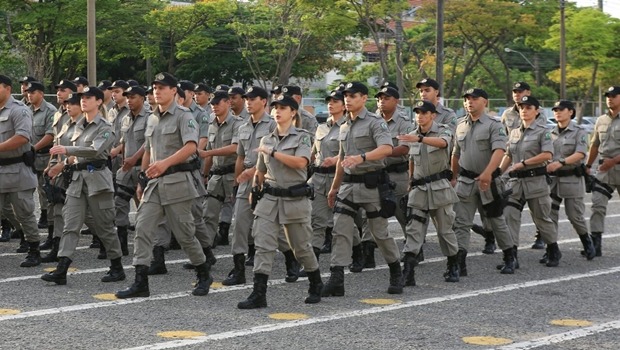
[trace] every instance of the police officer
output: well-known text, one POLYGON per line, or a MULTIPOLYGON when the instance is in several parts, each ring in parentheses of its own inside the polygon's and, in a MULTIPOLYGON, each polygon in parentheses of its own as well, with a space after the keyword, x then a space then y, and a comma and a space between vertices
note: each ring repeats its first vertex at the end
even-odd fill
POLYGON ((557 241, 557 229, 551 217, 551 202, 550 191, 547 181, 547 172, 546 163, 553 158, 554 149, 550 131, 536 123, 540 105, 537 99, 531 96, 523 96, 518 104, 521 120, 521 126, 510 133, 508 148, 501 165, 502 172, 508 169, 513 192, 510 196, 505 211, 506 221, 514 242, 518 247, 521 224, 521 213, 526 202, 529 206, 533 221, 543 240, 547 245, 546 251, 548 259, 544 264, 549 267, 555 267, 559 265, 561 254, 557 241))
POLYGON ((58 110, 53 105, 44 100, 44 88, 43 84, 37 81, 28 82, 27 93, 33 115, 33 128, 32 143, 36 154, 34 167, 37 172, 39 201, 41 208, 41 214, 38 224, 38 228, 48 228, 48 237, 45 242, 41 245, 40 249, 46 250, 51 248, 53 232, 53 213, 48 217, 48 211, 53 210, 45 195, 43 187, 44 183, 44 178, 43 171, 47 166, 50 157, 49 152, 53 142, 53 121, 54 113, 58 110))
POLYGON ((157 104, 154 98, 153 89, 152 85, 146 88, 146 100, 149 106, 156 106, 157 104))
POLYGON ((4 75, 0 75, 0 175, 0 208, 4 208, 7 203, 11 205, 16 218, 23 231, 24 236, 29 248, 27 257, 19 266, 24 267, 31 267, 40 265, 39 237, 36 219, 34 212, 35 206, 33 197, 33 192, 37 185, 36 175, 33 171, 34 155, 31 151, 31 144, 33 127, 31 110, 23 103, 15 100, 11 95, 12 87, 12 82, 10 78, 4 75))
POLYGON ((103 100, 103 92, 96 87, 84 87, 83 92, 79 94, 84 118, 77 126, 71 139, 73 146, 55 145, 50 151, 51 156, 66 155, 65 164, 73 173, 71 177, 71 182, 66 191, 67 196, 63 210, 64 228, 60 243, 60 249, 58 253, 59 261, 55 270, 42 276, 43 280, 62 285, 67 283, 66 275, 79 240, 79 233, 89 209, 95 224, 95 230, 106 249, 108 258, 112 261, 110 269, 100 281, 105 282, 112 282, 124 280, 125 276, 121 260, 121 253, 119 240, 114 231, 114 191, 111 172, 107 165, 107 159, 114 140, 114 132, 111 124, 105 120, 100 111, 103 100))
MULTIPOLYGON (((394 189, 397 204, 407 193, 409 172, 408 155, 409 151, 408 144, 399 144, 398 135, 408 134, 413 129, 413 125, 408 117, 398 109, 400 95, 396 89, 387 85, 381 89, 375 96, 378 105, 379 115, 383 118, 387 125, 393 141, 393 149, 391 154, 385 158, 385 162, 386 166, 385 170, 388 174, 390 179, 396 186, 394 189)), ((373 241, 366 222, 365 216, 362 221, 363 233, 362 241, 363 259, 363 268, 375 268, 374 250, 377 244, 373 241)), ((403 234, 405 234, 407 222, 403 210, 396 210, 395 216, 401 227, 403 234)))
POLYGON ((115 134, 115 138, 112 150, 111 150, 110 155, 112 159, 112 171, 115 179, 117 171, 122 167, 123 161, 123 147, 121 144, 122 130, 121 132, 124 117, 130 113, 130 110, 127 104, 127 98, 124 92, 129 88, 129 84, 124 80, 117 80, 108 88, 111 92, 112 98, 115 102, 113 107, 108 111, 107 120, 112 123, 115 134))
POLYGON ((144 102, 146 93, 144 89, 138 85, 134 87, 129 87, 122 94, 126 98, 129 113, 123 116, 120 132, 121 132, 120 144, 123 163, 117 172, 116 178, 117 190, 115 194, 115 205, 116 209, 115 222, 123 256, 128 256, 128 234, 130 203, 135 196, 138 183, 138 176, 142 162, 142 157, 144 153, 145 132, 147 121, 150 111, 144 102))
POLYGON ((554 148, 553 161, 547 165, 547 170, 551 176, 552 181, 550 195, 552 200, 551 213, 551 218, 554 222, 557 231, 560 203, 565 199, 565 211, 568 218, 579 237, 582 243, 586 257, 589 261, 595 257, 595 250, 584 219, 585 205, 583 200, 585 193, 585 184, 584 180, 585 168, 583 164, 587 151, 587 132, 570 120, 574 118, 576 112, 573 103, 567 100, 560 100, 552 107, 557 124, 551 132, 554 148))
POLYGON ((20 91, 22 95, 22 99, 20 101, 29 106, 30 102, 28 98, 28 94, 27 90, 29 86, 29 83, 37 81, 38 80, 31 76, 25 76, 19 81, 20 85, 20 91))
POLYGON ((209 101, 211 98, 212 89, 208 85, 204 83, 199 83, 194 85, 194 98, 197 104, 204 109, 207 114, 211 116, 212 110, 209 101))
POLYGON ((79 76, 75 78, 74 77, 73 82, 77 88, 77 92, 80 93, 84 90, 84 88, 89 86, 89 82, 86 77, 81 76, 79 76))
POLYGON ((452 205, 459 200, 450 182, 452 175, 449 165, 450 149, 453 136, 450 126, 433 122, 437 111, 435 104, 429 101, 419 101, 415 108, 417 129, 407 134, 399 134, 398 139, 402 145, 407 143, 413 170, 407 202, 407 221, 405 235, 403 277, 405 286, 415 286, 415 267, 418 263, 417 255, 424 242, 427 231, 429 218, 431 218, 436 226, 440 248, 442 252, 448 259, 448 267, 445 277, 445 282, 459 282, 458 251, 457 238, 452 230, 452 226, 455 216, 452 205))
POLYGON ((245 107, 245 101, 243 98, 245 91, 240 87, 232 87, 228 90, 229 100, 231 105, 232 113, 236 116, 241 118, 246 121, 249 119, 249 115, 245 107))
POLYGON ((421 100, 430 102, 435 105, 436 115, 434 122, 438 124, 448 125, 453 133, 456 129, 457 121, 456 113, 451 109, 444 106, 440 101, 441 93, 439 83, 435 80, 431 78, 426 78, 419 81, 416 85, 420 95, 421 100))
POLYGON ((322 290, 322 296, 344 296, 344 266, 348 265, 351 259, 353 233, 351 228, 358 209, 363 208, 367 214, 369 228, 390 269, 390 283, 387 293, 400 294, 404 290, 401 282, 402 274, 399 258, 399 252, 394 238, 390 237, 387 228, 387 217, 392 216, 386 202, 382 204, 382 197, 379 193, 380 188, 385 191, 388 179, 382 170, 385 166, 384 158, 392 154, 393 143, 387 125, 384 120, 369 112, 365 107, 368 96, 368 88, 360 82, 347 83, 344 93, 348 119, 346 124, 341 126, 339 135, 340 147, 335 177, 328 196, 329 207, 335 207, 330 279, 322 290))
POLYGON ((203 150, 208 141, 208 134, 209 124, 211 120, 205 110, 196 103, 194 98, 195 94, 194 90, 195 84, 188 80, 181 80, 179 83, 179 91, 183 91, 185 96, 184 99, 183 106, 189 109, 200 127, 199 132, 199 138, 198 149, 203 150))
POLYGON ((273 100, 277 100, 282 93, 282 91, 283 85, 277 85, 271 90, 272 98, 273 100))
POLYGON ((287 243, 299 261, 303 264, 310 283, 305 303, 313 304, 320 302, 323 284, 321 278, 318 263, 312 249, 312 230, 310 220, 310 198, 312 194, 311 188, 307 183, 307 169, 311 156, 311 137, 308 132, 298 129, 301 125, 298 102, 290 96, 282 95, 270 105, 275 108, 275 119, 277 126, 273 132, 262 138, 258 149, 259 153, 253 185, 262 187, 263 197, 258 203, 254 212, 256 216, 253 226, 253 235, 256 247, 254 286, 252 294, 245 301, 238 303, 238 308, 245 309, 267 307, 266 296, 267 281, 270 274, 273 261, 278 244, 280 225, 284 227, 287 243))
POLYGON ((112 98, 112 91, 108 89, 108 88, 112 86, 112 82, 108 80, 102 80, 97 86, 104 94, 104 102, 103 104, 106 109, 106 118, 108 114, 108 113, 114 106, 115 102, 112 98))
POLYGON ((608 112, 597 119, 591 141, 589 154, 586 163, 588 174, 596 158, 599 157, 598 164, 598 170, 595 176, 597 180, 592 189, 592 212, 590 220, 590 227, 592 238, 596 251, 596 256, 602 256, 602 235, 605 230, 605 219, 608 201, 612 197, 614 190, 620 191, 620 169, 617 165, 620 161, 620 86, 613 86, 608 88, 605 94, 608 112))
MULTIPOLYGON (((49 190, 52 194, 52 200, 53 210, 51 211, 54 225, 53 233, 52 248, 49 253, 41 258, 42 263, 58 262, 59 243, 64 229, 64 221, 62 213, 65 200, 67 186, 71 179, 68 177, 69 173, 63 174, 64 162, 65 157, 58 155, 56 157, 52 157, 48 167, 44 172, 49 180, 49 190)), ((77 124, 81 122, 82 118, 82 113, 80 103, 80 97, 76 94, 72 94, 68 98, 64 100, 62 107, 66 112, 69 117, 63 124, 57 124, 54 128, 54 145, 73 146, 72 140, 77 124)))
MULTIPOLYGON (((518 104, 522 97, 531 95, 531 88, 529 84, 523 81, 514 83, 512 91, 512 95, 514 103, 512 107, 507 108, 502 114, 501 119, 507 130, 508 136, 515 129, 521 125, 521 119, 519 115, 518 104)), ((537 230, 535 238, 535 242, 532 246, 532 249, 544 249, 545 246, 539 232, 537 230)), ((544 127, 546 126, 547 119, 541 111, 536 120, 538 124, 544 127)))
MULTIPOLYGON (((220 244, 228 243, 228 227, 230 223, 221 222, 223 206, 227 203, 231 204, 234 194, 235 176, 234 178, 237 146, 233 141, 237 136, 239 127, 244 123, 242 119, 233 115, 230 108, 229 94, 225 91, 216 91, 210 102, 216 117, 210 124, 209 131, 207 149, 199 152, 200 156, 205 159, 204 173, 209 175, 207 187, 207 198, 203 214, 208 232, 216 232, 219 223, 220 244)), ((228 285, 241 284, 245 283, 245 255, 241 253, 233 256, 234 268, 223 284, 228 285)))
POLYGON ((196 170, 194 158, 198 141, 198 126, 189 109, 176 104, 175 99, 178 87, 178 80, 169 73, 158 73, 153 83, 154 95, 158 104, 149 117, 145 134, 146 139, 142 165, 144 172, 141 176, 146 183, 137 215, 134 251, 135 281, 130 287, 115 294, 118 298, 149 297, 150 293, 148 282, 148 265, 151 259, 153 233, 163 216, 197 271, 197 283, 192 295, 207 295, 213 280, 210 275, 210 266, 194 233, 195 228, 193 206, 199 194, 194 183, 200 180, 194 178, 192 171, 196 170))
MULTIPOLYGON (((301 106, 302 106, 298 112, 301 117, 302 123, 301 127, 310 133, 313 138, 318 125, 318 121, 316 120, 315 116, 303 108, 302 103, 303 98, 301 88, 295 85, 287 85, 282 88, 282 94, 285 95, 290 96, 301 106)), ((278 97, 274 97, 275 100, 278 97)))
POLYGON ((455 143, 451 162, 455 187, 459 200, 454 206, 456 215, 454 227, 459 247, 459 260, 460 276, 467 276, 466 257, 470 241, 470 229, 472 225, 476 210, 483 214, 496 236, 498 243, 504 254, 503 263, 500 268, 502 274, 513 274, 515 269, 516 247, 509 230, 503 214, 504 200, 504 185, 500 176, 499 165, 505 153, 507 136, 505 129, 500 122, 488 116, 485 112, 488 102, 488 94, 482 89, 474 88, 466 91, 463 97, 467 115, 459 121, 456 130, 455 143))

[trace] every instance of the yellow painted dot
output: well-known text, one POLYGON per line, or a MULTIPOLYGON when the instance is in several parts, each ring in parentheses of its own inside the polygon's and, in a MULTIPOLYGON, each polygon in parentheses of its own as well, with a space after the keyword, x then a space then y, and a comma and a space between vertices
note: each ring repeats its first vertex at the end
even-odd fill
POLYGON ((361 299, 360 302, 373 305, 390 305, 400 303, 402 302, 400 300, 392 299, 361 299))
POLYGON ((101 300, 108 300, 106 301, 112 300, 116 300, 118 299, 114 294, 110 293, 106 293, 102 294, 97 294, 92 296, 95 298, 101 300))
POLYGON ((20 310, 12 309, 0 309, 0 315, 13 315, 21 313, 21 311, 20 310))
MULTIPOLYGON (((57 268, 53 267, 49 267, 44 269, 45 272, 52 272, 57 268)), ((68 267, 68 272, 74 272, 78 270, 77 268, 70 267, 69 269, 68 267)))
POLYGON ((488 346, 495 345, 504 345, 509 344, 513 342, 511 339, 494 337, 486 336, 474 336, 470 337, 463 337, 462 339, 465 343, 469 344, 478 345, 488 346))
POLYGON ((269 315, 270 318, 278 320, 298 320, 305 319, 309 318, 309 316, 305 314, 299 313, 275 313, 269 315))
POLYGON ((559 319, 557 320, 553 320, 549 323, 557 326, 578 327, 582 327, 591 326, 593 323, 589 321, 585 320, 569 319, 559 319))
POLYGON ((220 282, 213 282, 211 286, 211 288, 215 289, 222 288, 225 286, 220 282))
POLYGON ((179 331, 168 331, 157 333, 158 336, 165 338, 178 338, 176 339, 183 338, 183 339, 190 338, 194 338, 204 336, 206 335, 206 333, 194 331, 181 330, 179 331))

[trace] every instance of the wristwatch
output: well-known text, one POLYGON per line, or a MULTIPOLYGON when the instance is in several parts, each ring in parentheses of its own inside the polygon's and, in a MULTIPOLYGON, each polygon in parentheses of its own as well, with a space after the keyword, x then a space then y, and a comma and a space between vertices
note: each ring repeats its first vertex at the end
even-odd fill
POLYGON ((425 136, 423 135, 418 135, 419 138, 418 143, 422 143, 425 136))
POLYGON ((560 164, 565 165, 566 165, 566 159, 563 157, 558 160, 560 164))
POLYGON ((360 154, 361 159, 362 157, 362 162, 365 162, 366 160, 366 156, 365 152, 364 152, 360 154))
POLYGON ((523 159, 522 158, 521 163, 524 167, 528 165, 525 163, 525 159, 523 159))

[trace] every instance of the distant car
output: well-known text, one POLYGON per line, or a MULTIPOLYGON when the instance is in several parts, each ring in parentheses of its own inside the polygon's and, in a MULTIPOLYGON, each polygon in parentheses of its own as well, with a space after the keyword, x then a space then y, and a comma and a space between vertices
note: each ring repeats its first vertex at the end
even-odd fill
POLYGON ((583 117, 580 125, 589 133, 591 133, 594 129, 596 118, 590 117, 583 117))
POLYGON ((321 112, 317 114, 315 116, 319 124, 324 123, 326 122, 328 117, 329 117, 329 113, 325 112, 321 112))

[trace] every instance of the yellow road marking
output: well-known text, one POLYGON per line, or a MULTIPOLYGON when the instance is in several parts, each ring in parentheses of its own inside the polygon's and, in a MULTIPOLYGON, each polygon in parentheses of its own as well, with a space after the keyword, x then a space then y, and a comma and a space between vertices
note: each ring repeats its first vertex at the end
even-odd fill
POLYGON ((494 337, 488 336, 474 336, 470 337, 463 337, 462 339, 465 343, 469 344, 478 345, 488 346, 495 345, 504 345, 509 344, 513 342, 511 339, 494 337))
POLYGON ((112 300, 116 300, 118 299, 114 294, 110 293, 106 293, 102 294, 99 294, 93 295, 93 297, 100 300, 104 300, 108 301, 112 300))
POLYGON ((0 315, 15 315, 21 313, 21 311, 20 310, 12 309, 0 309, 0 315))
POLYGON ((360 302, 372 305, 391 305, 401 303, 401 301, 400 300, 392 299, 361 299, 360 302))
POLYGON ((577 327, 585 327, 593 325, 594 324, 590 321, 585 320, 569 319, 559 319, 555 320, 551 320, 550 324, 558 326, 577 327))
POLYGON ((184 330, 180 330, 178 331, 167 331, 158 333, 157 335, 164 338, 170 338, 185 339, 199 337, 204 336, 207 334, 206 333, 194 331, 184 330))
MULTIPOLYGON (((57 268, 53 267, 48 267, 43 270, 46 272, 52 272, 57 268)), ((78 270, 77 268, 70 267, 69 269, 68 267, 68 272, 74 272, 78 270)))
POLYGON ((300 313, 276 313, 268 315, 270 318, 278 320, 295 320, 308 319, 309 317, 308 315, 300 313))

